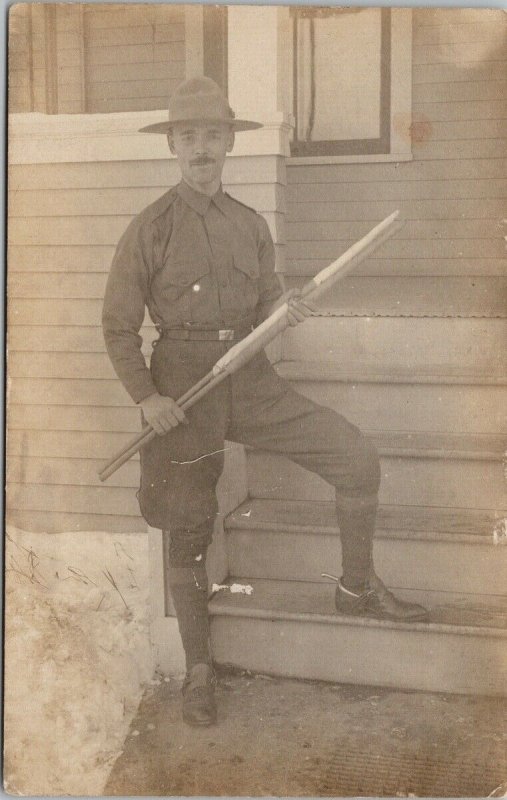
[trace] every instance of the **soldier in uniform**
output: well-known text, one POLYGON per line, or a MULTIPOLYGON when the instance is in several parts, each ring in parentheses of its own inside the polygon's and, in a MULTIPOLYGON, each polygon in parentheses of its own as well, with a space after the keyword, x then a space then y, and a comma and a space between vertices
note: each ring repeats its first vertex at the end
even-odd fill
POLYGON ((311 309, 294 291, 283 294, 274 270, 275 260, 272 238, 264 218, 223 191, 221 177, 226 154, 233 149, 235 132, 261 127, 258 123, 236 119, 221 89, 210 79, 204 77, 187 80, 174 91, 169 103, 169 121, 142 129, 167 135, 170 151, 177 159, 183 179, 133 219, 118 244, 108 280, 103 311, 103 327, 107 349, 116 372, 135 403, 141 407, 144 419, 159 435, 141 450, 141 482, 138 498, 142 514, 150 525, 162 529, 166 542, 168 578, 186 658, 187 673, 183 688, 183 719, 191 725, 210 725, 216 721, 212 659, 209 646, 207 554, 217 510, 215 488, 222 470, 225 439, 279 453, 323 477, 335 490, 342 549, 342 576, 336 587, 336 607, 339 613, 405 621, 425 618, 425 608, 399 600, 387 590, 372 569, 372 547, 380 477, 379 458, 372 444, 346 418, 296 393, 273 369, 263 351, 209 393, 185 415, 175 400, 205 374, 232 344, 245 336, 280 304, 288 299, 290 324, 296 325, 311 314, 311 309), (146 307, 159 333, 148 370, 141 349, 140 331, 146 307))

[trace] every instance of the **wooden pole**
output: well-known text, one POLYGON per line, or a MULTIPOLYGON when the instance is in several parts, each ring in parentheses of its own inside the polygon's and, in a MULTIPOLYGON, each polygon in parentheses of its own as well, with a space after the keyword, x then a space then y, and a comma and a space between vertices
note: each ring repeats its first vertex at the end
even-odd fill
MULTIPOLYGON (((288 326, 288 303, 286 302, 242 340, 229 349, 225 355, 218 360, 212 370, 186 392, 176 403, 184 410, 190 408, 221 381, 238 370, 288 326)), ((346 275, 396 232, 401 226, 396 223, 400 211, 395 211, 375 227, 331 264, 320 272, 302 288, 301 296, 313 299, 325 291, 338 280, 346 275)), ((157 435, 151 426, 147 426, 127 443, 104 467, 99 474, 100 481, 104 481, 135 454, 139 449, 153 439, 157 435)))

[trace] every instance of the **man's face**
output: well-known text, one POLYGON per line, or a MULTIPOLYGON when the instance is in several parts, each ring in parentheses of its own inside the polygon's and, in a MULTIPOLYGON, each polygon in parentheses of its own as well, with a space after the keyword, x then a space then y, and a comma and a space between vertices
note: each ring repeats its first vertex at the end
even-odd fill
POLYGON ((219 184, 225 159, 227 153, 231 151, 234 143, 234 134, 229 125, 225 123, 193 123, 175 123, 168 137, 169 146, 171 151, 177 158, 184 179, 193 187, 203 191, 219 184))

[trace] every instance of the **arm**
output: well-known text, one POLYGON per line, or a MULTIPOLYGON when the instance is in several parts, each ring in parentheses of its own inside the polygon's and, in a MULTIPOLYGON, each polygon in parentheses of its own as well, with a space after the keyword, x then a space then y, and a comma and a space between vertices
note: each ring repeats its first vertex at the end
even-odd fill
POLYGON ((107 282, 102 315, 103 332, 108 354, 115 370, 122 383, 134 401, 138 403, 157 391, 141 350, 142 340, 139 331, 144 320, 145 308, 149 287, 151 254, 149 244, 138 220, 134 220, 126 230, 117 247, 107 282))
POLYGON ((258 307, 257 324, 259 324, 278 308, 287 301, 289 306, 288 317, 289 325, 294 326, 303 321, 312 314, 313 309, 311 305, 299 298, 299 293, 296 288, 282 294, 280 282, 275 271, 275 252, 272 238, 267 224, 263 217, 259 216, 259 240, 258 249, 260 269, 260 297, 258 307))
POLYGON ((106 288, 102 318, 104 336, 108 353, 117 374, 134 401, 140 404, 146 420, 159 435, 165 433, 180 422, 187 422, 185 415, 173 399, 159 394, 141 352, 142 338, 139 333, 144 317, 150 279, 152 245, 149 234, 138 221, 134 220, 120 240, 113 261, 106 288))
POLYGON ((257 307, 257 315, 256 324, 259 324, 267 318, 271 312, 273 304, 281 297, 282 293, 281 285, 278 277, 275 272, 275 253, 273 241, 266 220, 258 214, 257 247, 260 272, 259 289, 259 299, 257 307))

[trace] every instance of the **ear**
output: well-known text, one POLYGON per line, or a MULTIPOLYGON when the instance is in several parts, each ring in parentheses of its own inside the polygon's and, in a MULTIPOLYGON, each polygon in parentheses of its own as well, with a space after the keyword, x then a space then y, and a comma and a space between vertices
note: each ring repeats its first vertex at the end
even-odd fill
POLYGON ((168 144, 171 154, 175 155, 174 142, 172 129, 169 129, 168 133, 167 134, 167 140, 168 144))
POLYGON ((228 136, 226 152, 230 153, 233 149, 235 141, 235 132, 231 129, 228 136))

